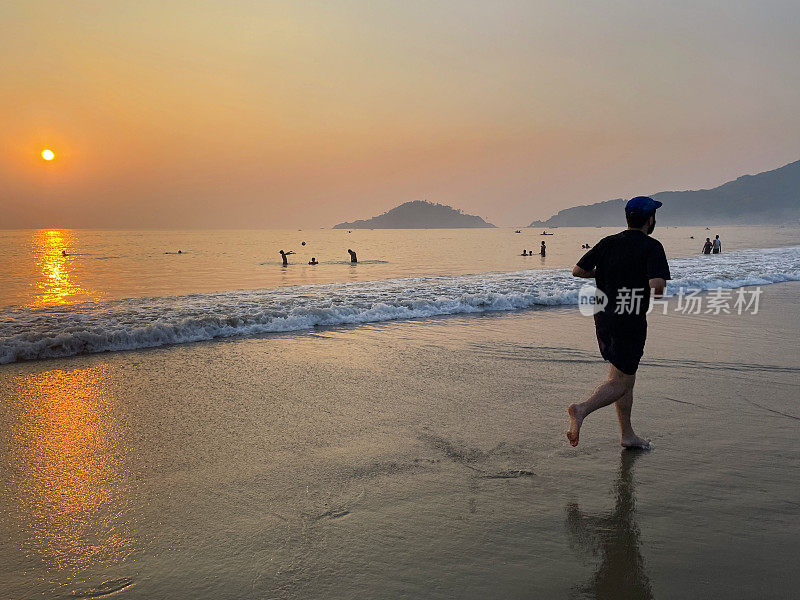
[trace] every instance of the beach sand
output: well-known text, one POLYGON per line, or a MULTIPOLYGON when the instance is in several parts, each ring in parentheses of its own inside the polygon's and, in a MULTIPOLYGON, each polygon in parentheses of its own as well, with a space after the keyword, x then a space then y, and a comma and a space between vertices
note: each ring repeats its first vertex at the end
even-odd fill
POLYGON ((621 452, 613 406, 587 418, 577 449, 566 442, 566 406, 587 396, 608 370, 597 352, 592 321, 572 307, 448 317, 370 325, 6 365, 0 368, 0 596, 7 598, 95 596, 119 590, 117 598, 790 598, 800 586, 800 495, 796 479, 800 462, 800 354, 800 283, 765 286, 758 315, 651 315, 648 343, 635 391, 633 421, 637 433, 654 441, 652 452, 621 452))

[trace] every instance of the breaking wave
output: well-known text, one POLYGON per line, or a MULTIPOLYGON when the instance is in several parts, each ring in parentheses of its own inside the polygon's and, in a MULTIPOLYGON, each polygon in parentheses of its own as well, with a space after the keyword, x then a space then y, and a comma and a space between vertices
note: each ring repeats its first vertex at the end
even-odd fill
MULTIPOLYGON (((0 310, 0 364, 89 353, 146 348, 219 338, 311 329, 317 326, 333 326, 466 313, 523 309, 535 306, 576 305, 581 284, 565 268, 446 277, 408 278, 368 282, 297 286, 267 290, 238 291, 155 298, 135 298, 35 309, 16 307, 0 310)), ((669 261, 673 278, 669 288, 733 288, 800 280, 800 246, 774 249, 745 250, 716 255, 673 259, 669 261)))

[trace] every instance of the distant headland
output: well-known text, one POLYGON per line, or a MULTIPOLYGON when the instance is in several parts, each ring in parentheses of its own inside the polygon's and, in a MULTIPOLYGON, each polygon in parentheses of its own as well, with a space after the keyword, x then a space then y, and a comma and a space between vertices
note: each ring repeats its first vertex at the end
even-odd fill
POLYGON ((339 223, 332 228, 337 229, 413 229, 478 228, 491 228, 496 227, 478 216, 466 214, 449 206, 423 201, 411 201, 402 204, 382 214, 369 219, 339 223))
MULTIPOLYGON (((800 160, 774 170, 752 175, 745 175, 713 189, 689 191, 670 191, 653 194, 653 198, 664 203, 657 216, 660 225, 734 224, 776 224, 797 222, 800 218, 800 160)), ((623 218, 624 199, 616 199, 583 206, 576 206, 562 210, 545 221, 533 221, 529 227, 588 226, 619 226, 623 218)))

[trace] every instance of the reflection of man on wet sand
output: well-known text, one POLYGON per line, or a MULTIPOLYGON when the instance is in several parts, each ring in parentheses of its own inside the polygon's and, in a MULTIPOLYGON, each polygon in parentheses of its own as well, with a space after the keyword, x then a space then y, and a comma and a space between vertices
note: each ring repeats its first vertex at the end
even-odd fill
POLYGON ((642 452, 622 451, 621 462, 614 491, 616 499, 614 509, 606 513, 586 516, 575 503, 567 507, 566 527, 572 538, 574 544, 590 555, 599 557, 600 561, 590 582, 581 590, 591 598, 606 599, 653 599, 653 593, 639 548, 640 531, 635 517, 635 488, 632 471, 634 463, 642 452))

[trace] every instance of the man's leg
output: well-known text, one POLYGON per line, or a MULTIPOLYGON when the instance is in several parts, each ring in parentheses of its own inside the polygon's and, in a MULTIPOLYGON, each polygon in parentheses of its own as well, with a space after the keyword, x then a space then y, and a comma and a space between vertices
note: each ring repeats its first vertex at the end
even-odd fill
MULTIPOLYGON (((588 415, 598 409, 618 401, 626 394, 631 394, 630 402, 632 405, 632 391, 635 380, 635 375, 627 375, 612 365, 610 365, 608 378, 604 383, 597 387, 593 394, 583 403, 569 405, 568 412, 570 419, 570 426, 567 436, 572 446, 577 446, 579 441, 579 434, 582 422, 588 415)), ((631 413, 629 407, 627 415, 631 413)))
POLYGON ((649 441, 638 437, 633 430, 630 419, 633 400, 633 384, 630 389, 619 399, 615 403, 621 431, 621 445, 627 448, 648 449, 650 445, 649 441))

